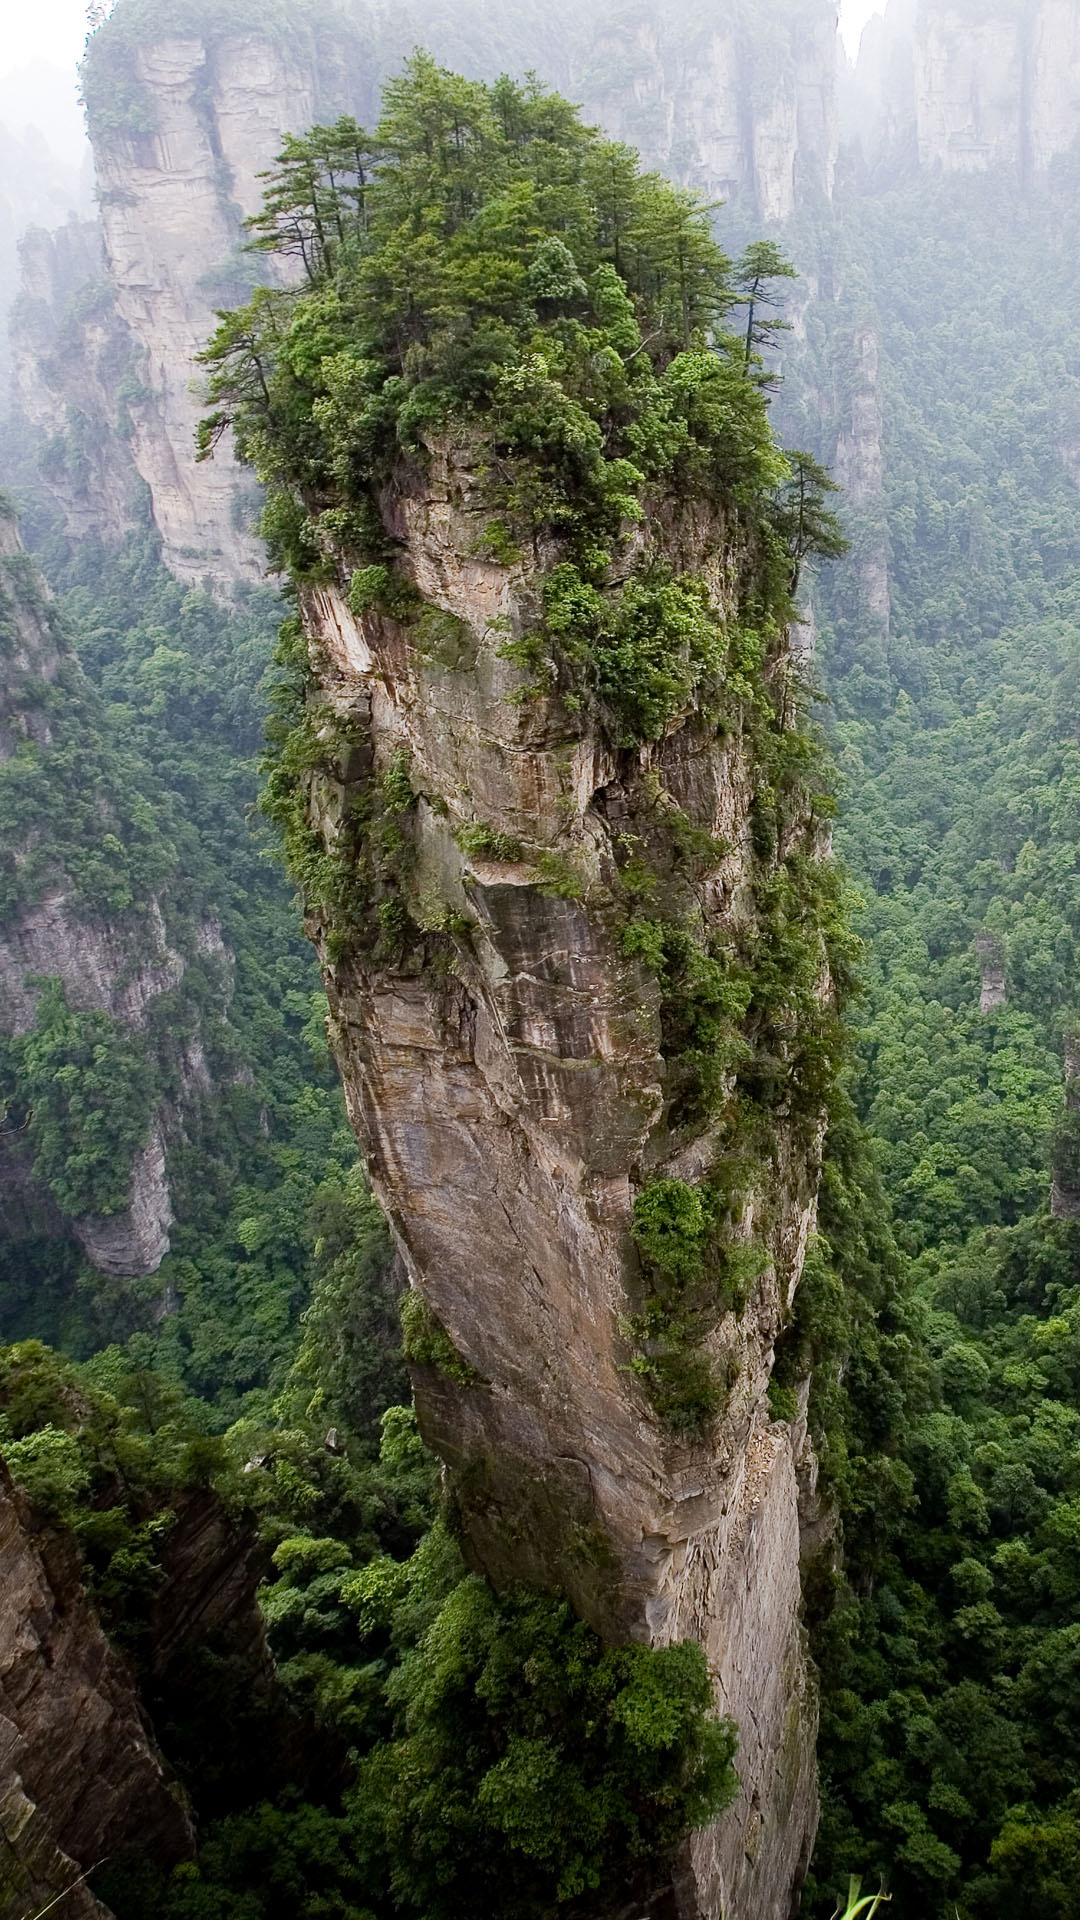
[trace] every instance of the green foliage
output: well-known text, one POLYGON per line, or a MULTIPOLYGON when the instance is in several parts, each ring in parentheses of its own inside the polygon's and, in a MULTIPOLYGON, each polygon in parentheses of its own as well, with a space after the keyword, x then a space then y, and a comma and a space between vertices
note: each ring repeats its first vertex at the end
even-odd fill
MULTIPOLYGON (((75 1180, 63 1204, 125 1205, 147 1061, 156 1091, 184 1109, 185 1138, 170 1145, 167 1168, 177 1219, 160 1273, 145 1282, 109 1283, 55 1238, 0 1243, 0 1330, 5 1338, 44 1333, 78 1357, 128 1339, 161 1376, 212 1402, 220 1426, 244 1411, 266 1414, 296 1358, 298 1318, 317 1292, 325 1341, 365 1348, 356 1379, 373 1397, 359 1425, 374 1443, 381 1408, 403 1395, 396 1308, 382 1283, 389 1250, 376 1220, 367 1224, 354 1143, 328 1057, 317 973, 287 889, 251 816, 279 603, 267 590, 240 594, 229 611, 167 576, 149 539, 131 538, 119 554, 86 543, 73 554, 54 536, 44 552, 57 599, 56 629, 79 653, 71 689, 50 690, 50 743, 39 750, 43 768, 63 738, 65 760, 34 810, 13 815, 30 848, 19 874, 20 897, 33 901, 40 886, 59 883, 90 924, 107 914, 136 962, 144 952, 148 885, 162 902, 169 946, 186 960, 182 985, 150 1001, 145 1037, 103 1019, 42 1004, 38 1032, 2 1049, 0 1079, 8 1129, 24 1127, 33 1105, 55 1177, 75 1180), (96 831, 124 836, 104 871, 89 863, 81 842, 83 803, 96 831), (191 1097, 192 1047, 205 1059, 214 1090, 204 1100, 191 1097), (20 1063, 28 1047, 37 1062, 39 1099, 32 1103, 20 1063), (345 1218, 356 1224, 355 1248, 341 1246, 345 1218), (176 1309, 160 1319, 163 1294, 176 1309), (141 848, 158 848, 148 869, 141 848), (72 1090, 86 1114, 66 1105, 72 1090)), ((310 1392, 326 1387, 338 1420, 347 1389, 331 1363, 323 1376, 312 1361, 310 1392)))
POLYGON ((544 630, 503 649, 533 675, 521 690, 561 691, 569 712, 595 706, 617 745, 655 738, 703 698, 737 707, 750 691, 732 670, 735 642, 722 629, 703 581, 667 570, 648 549, 627 577, 612 580, 613 560, 660 491, 721 500, 763 551, 756 616, 775 633, 789 610, 789 572, 824 533, 827 516, 772 503, 791 475, 772 438, 759 382, 723 318, 738 296, 726 262, 695 199, 638 170, 633 154, 585 129, 561 97, 503 80, 488 88, 456 77, 419 53, 386 89, 381 122, 370 137, 348 119, 286 143, 254 227, 257 247, 299 256, 304 279, 292 290, 260 289, 247 308, 227 316, 207 353, 213 410, 203 428, 204 453, 231 424, 238 448, 270 489, 265 527, 278 563, 299 580, 346 566, 354 612, 375 608, 415 625, 420 659, 451 668, 470 661, 476 643, 436 607, 422 610, 387 560, 377 500, 397 458, 425 459, 432 437, 451 428, 476 445, 477 465, 493 511, 482 544, 509 565, 554 533, 565 556, 544 576, 544 630))
POLYGON ((635 1200, 632 1229, 645 1276, 647 1296, 643 1310, 624 1321, 623 1332, 637 1347, 629 1371, 643 1382, 654 1411, 674 1432, 706 1434, 715 1416, 724 1408, 729 1382, 724 1360, 706 1348, 705 1342, 729 1310, 741 1311, 767 1260, 760 1246, 739 1239, 734 1230, 732 1200, 750 1175, 732 1160, 720 1160, 714 1169, 713 1184, 692 1187, 680 1179, 660 1179, 643 1188, 635 1200))
POLYGON ((739 298, 739 304, 746 307, 746 324, 744 346, 744 365, 749 372, 762 348, 773 344, 779 332, 790 331, 790 324, 782 316, 784 292, 782 283, 797 278, 796 269, 773 241, 755 241, 746 248, 735 268, 734 282, 739 298))
POLYGON ((1073 1115, 1062 1108, 1061 1041, 1071 1022, 1076 978, 1075 643, 1080 527, 1061 423, 1075 415, 1075 273, 1049 264, 1073 256, 1073 164, 1032 186, 1022 215, 1003 175, 946 183, 925 177, 839 205, 838 218, 808 220, 797 254, 828 275, 842 263, 843 292, 788 374, 812 401, 794 434, 819 432, 821 393, 862 391, 854 338, 874 336, 882 423, 883 499, 845 515, 859 560, 889 565, 890 643, 855 599, 855 568, 827 578, 817 596, 823 660, 847 791, 838 836, 865 898, 866 994, 859 1013, 856 1106, 870 1133, 872 1161, 852 1155, 850 1122, 834 1133, 821 1225, 777 1375, 787 1387, 810 1357, 819 1360, 810 1415, 843 1511, 848 1578, 817 1625, 824 1703, 821 1759, 827 1794, 809 1911, 828 1916, 849 1872, 881 1873, 898 1915, 959 1914, 963 1920, 1074 1912, 1077 1771, 1068 1716, 1077 1403, 1073 1325, 1078 1274, 1075 1226, 1048 1218, 1050 1160, 1066 1186, 1073 1170, 1073 1115), (1007 1004, 981 1014, 976 936, 995 941, 1007 976, 1007 1004), (829 1348, 849 1354, 842 1391, 830 1384, 829 1348), (882 1184, 895 1213, 897 1247, 888 1248, 882 1184))
POLYGON ((61 983, 54 979, 40 993, 34 1029, 12 1048, 15 1069, 12 1099, 17 1108, 25 1105, 35 1175, 42 1180, 63 1212, 69 1216, 114 1214, 128 1206, 132 1155, 148 1144, 157 1091, 156 1078, 142 1037, 102 1012, 76 1013, 68 1007, 61 983))
POLYGON ((415 1648, 406 1653, 390 1687, 399 1736, 362 1769, 358 1790, 382 1801, 381 1819, 394 1893, 402 1910, 444 1920, 461 1913, 462 1890, 487 1914, 537 1917, 576 1898, 621 1884, 634 1863, 661 1858, 686 1830, 710 1821, 735 1791, 733 1729, 711 1717, 711 1688, 703 1655, 693 1642, 654 1651, 638 1647, 607 1652, 564 1603, 522 1594, 496 1595, 475 1577, 456 1586, 415 1648))
POLYGON ((384 1409, 406 1397, 407 1379, 398 1354, 394 1302, 386 1277, 392 1255, 385 1221, 358 1164, 349 1168, 340 1184, 325 1182, 316 1190, 307 1224, 313 1235, 314 1281, 311 1300, 304 1312, 299 1346, 278 1409, 289 1424, 307 1424, 323 1419, 370 1443, 376 1440, 384 1409))
POLYGON ((716 1221, 704 1189, 691 1187, 681 1180, 666 1179, 654 1182, 643 1190, 635 1202, 633 1216, 633 1234, 642 1256, 661 1277, 678 1283, 698 1279, 702 1273, 707 1247, 716 1221))
POLYGON ((85 1578, 94 1604, 111 1637, 141 1659, 149 1627, 149 1606, 165 1575, 159 1555, 177 1518, 169 1503, 212 1484, 234 1499, 235 1491, 222 1444, 207 1437, 204 1410, 144 1370, 121 1364, 107 1368, 112 1392, 35 1341, 0 1349, 0 1456, 42 1520, 73 1532, 81 1553, 85 1578))
POLYGON ((455 837, 466 857, 513 863, 520 862, 523 856, 522 844, 514 837, 480 822, 456 829, 455 837))
POLYGON ((402 1348, 406 1360, 418 1367, 433 1367, 460 1386, 471 1387, 482 1383, 481 1376, 461 1354, 420 1293, 412 1288, 404 1294, 401 1304, 402 1348))
MULTIPOLYGON (((163 803, 151 776, 132 751, 69 651, 70 630, 42 601, 42 647, 59 654, 58 668, 50 682, 29 678, 15 671, 0 680, 0 696, 18 743, 0 766, 0 909, 6 916, 37 905, 49 888, 62 885, 76 910, 88 916, 145 913, 151 897, 170 889, 181 912, 191 899, 191 881, 181 872, 181 856, 191 850, 182 825, 163 803)), ((5 629, 5 613, 33 611, 42 583, 28 554, 11 557, 25 563, 16 579, 9 559, 0 578, 0 637, 5 629)))

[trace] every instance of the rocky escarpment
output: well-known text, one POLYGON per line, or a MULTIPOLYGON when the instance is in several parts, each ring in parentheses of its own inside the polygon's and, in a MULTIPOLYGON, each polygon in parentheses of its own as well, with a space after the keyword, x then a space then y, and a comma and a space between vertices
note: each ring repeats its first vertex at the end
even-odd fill
POLYGON ((78 1557, 70 1538, 40 1526, 0 1461, 0 1910, 7 1920, 18 1920, 62 1899, 64 1914, 95 1920, 106 1912, 83 1885, 83 1873, 126 1844, 138 1844, 167 1860, 195 1851, 189 1817, 148 1732, 130 1672, 110 1647, 81 1589, 78 1557))
POLYGON ((1034 0, 1022 7, 1009 0, 996 0, 977 11, 949 0, 926 0, 917 10, 909 0, 891 0, 883 26, 867 38, 858 75, 860 89, 876 106, 879 121, 868 142, 882 153, 914 154, 922 167, 969 173, 1007 165, 1024 176, 1040 173, 1073 148, 1080 128, 1080 7, 1075 0, 1034 0))
POLYGON ((43 489, 73 537, 118 540, 145 512, 140 496, 144 491, 131 454, 131 406, 140 399, 136 343, 119 314, 97 220, 75 219, 53 232, 34 227, 20 242, 21 288, 11 316, 12 416, 8 458, 14 480, 43 489))
MULTIPOLYGON (((8 1065, 0 1173, 5 1231, 13 1235, 72 1232, 93 1264, 115 1277, 153 1273, 168 1250, 172 1211, 165 1152, 191 1106, 211 1090, 200 1022, 182 1019, 175 1034, 149 1034, 161 1005, 177 999, 192 961, 217 979, 220 1000, 228 990, 229 964, 216 922, 206 914, 184 919, 161 908, 172 851, 154 819, 153 802, 127 785, 134 769, 114 762, 112 745, 98 732, 102 716, 63 635, 43 582, 21 545, 16 523, 7 511, 0 518, 0 772, 4 777, 5 835, 0 943, 0 1034, 19 1040, 36 1030, 47 982, 58 983, 71 1014, 104 1016, 94 1042, 111 1039, 119 1056, 134 1052, 145 1117, 106 1175, 117 1188, 113 1204, 82 1204, 56 1178, 55 1156, 47 1162, 34 1147, 33 1098, 27 1094, 17 1053, 8 1065), (156 844, 163 858, 161 897, 151 891, 140 906, 123 905, 125 845, 143 839, 143 855, 156 844), (79 805, 66 808, 66 784, 79 769, 79 805), (160 1072, 163 1045, 169 1053, 168 1073, 160 1072), (115 909, 104 903, 120 892, 115 909)), ((70 1150, 80 1152, 79 1130, 97 1127, 93 1092, 72 1109, 70 1150)), ((103 1118, 121 1094, 115 1085, 104 1098, 103 1118)))
POLYGON ((678 10, 642 9, 610 26, 601 18, 591 24, 591 44, 579 56, 572 91, 583 94, 586 112, 614 136, 639 149, 646 163, 714 198, 736 195, 756 220, 783 221, 812 194, 831 194, 838 151, 836 14, 833 6, 824 3, 795 13, 769 9, 734 20, 726 9, 688 19, 678 10))

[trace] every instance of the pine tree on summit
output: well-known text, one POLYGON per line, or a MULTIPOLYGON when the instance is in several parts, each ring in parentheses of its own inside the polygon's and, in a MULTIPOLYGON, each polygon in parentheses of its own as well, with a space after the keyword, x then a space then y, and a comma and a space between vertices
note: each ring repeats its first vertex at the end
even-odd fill
MULTIPOLYGON (((776 343, 777 335, 790 330, 791 323, 783 317, 784 294, 781 283, 797 278, 796 270, 773 241, 756 241, 748 245, 734 269, 734 285, 737 290, 737 304, 746 307, 747 317, 744 342, 744 368, 749 374, 755 358, 765 348, 776 343)), ((774 376, 762 373, 759 378, 763 384, 774 384, 774 376)))

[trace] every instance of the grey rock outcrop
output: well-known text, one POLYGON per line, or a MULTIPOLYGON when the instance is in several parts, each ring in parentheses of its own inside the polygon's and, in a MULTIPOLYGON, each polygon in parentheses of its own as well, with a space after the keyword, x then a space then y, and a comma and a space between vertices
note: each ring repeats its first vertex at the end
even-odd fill
POLYGON ((985 1013, 995 1011, 1007 1002, 1007 988, 1004 956, 999 940, 992 933, 984 932, 976 937, 975 948, 980 970, 980 1012, 985 1013))
POLYGON ((149 1733, 129 1671, 109 1646, 81 1587, 77 1555, 70 1539, 40 1527, 0 1461, 0 1913, 4 1920, 19 1920, 63 1896, 63 1914, 98 1920, 107 1913, 82 1884, 83 1873, 126 1844, 140 1844, 163 1859, 179 1859, 195 1851, 191 1822, 149 1733))
POLYGON ((858 74, 863 136, 869 148, 884 152, 912 152, 922 168, 975 173, 1004 165, 1025 177, 1046 171, 1057 158, 1073 150, 1080 128, 1080 5, 1077 0, 1033 0, 1021 6, 1010 0, 990 0, 979 12, 950 0, 890 0, 884 23, 867 41, 858 74))

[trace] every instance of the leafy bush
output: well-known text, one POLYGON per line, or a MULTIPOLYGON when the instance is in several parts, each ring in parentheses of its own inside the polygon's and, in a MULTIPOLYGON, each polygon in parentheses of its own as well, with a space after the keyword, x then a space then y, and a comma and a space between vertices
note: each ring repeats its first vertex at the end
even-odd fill
POLYGON ((34 1169, 67 1216, 116 1214, 128 1205, 133 1155, 148 1144, 157 1091, 156 1077, 142 1037, 101 1012, 73 1013, 68 1007, 60 981, 52 981, 40 997, 34 1028, 18 1046, 14 1099, 27 1103, 34 1169))

